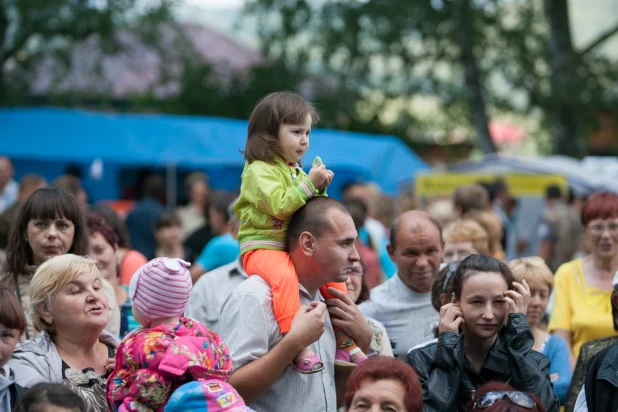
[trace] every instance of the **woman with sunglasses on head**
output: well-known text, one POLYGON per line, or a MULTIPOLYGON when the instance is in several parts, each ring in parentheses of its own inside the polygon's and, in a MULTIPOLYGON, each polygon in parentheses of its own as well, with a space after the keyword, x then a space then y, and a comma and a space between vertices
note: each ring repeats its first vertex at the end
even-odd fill
POLYGON ((471 255, 461 262, 452 276, 452 301, 441 307, 438 342, 411 351, 407 357, 408 363, 412 365, 419 375, 423 388, 423 411, 466 411, 477 388, 489 381, 508 382, 518 390, 534 393, 542 400, 548 411, 559 411, 559 402, 553 391, 549 375, 549 358, 533 350, 534 339, 525 316, 531 293, 525 280, 522 284, 513 281, 513 276, 507 265, 493 258, 483 255, 471 255))
POLYGON ((468 410, 470 412, 545 412, 546 410, 544 406, 537 396, 533 394, 515 390, 512 386, 499 382, 490 382, 479 388, 468 410))
POLYGON ((452 279, 461 261, 452 261, 443 267, 439 272, 432 286, 431 296, 432 300, 432 305, 435 310, 440 313, 441 307, 451 302, 452 294, 452 279))

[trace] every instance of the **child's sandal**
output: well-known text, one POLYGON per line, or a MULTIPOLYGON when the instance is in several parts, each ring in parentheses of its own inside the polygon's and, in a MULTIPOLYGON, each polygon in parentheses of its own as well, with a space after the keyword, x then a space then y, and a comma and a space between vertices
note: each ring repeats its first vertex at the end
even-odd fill
POLYGON ((311 374, 319 372, 324 369, 324 365, 322 361, 314 354, 313 354, 298 360, 291 361, 291 366, 295 369, 300 373, 305 374, 311 374))

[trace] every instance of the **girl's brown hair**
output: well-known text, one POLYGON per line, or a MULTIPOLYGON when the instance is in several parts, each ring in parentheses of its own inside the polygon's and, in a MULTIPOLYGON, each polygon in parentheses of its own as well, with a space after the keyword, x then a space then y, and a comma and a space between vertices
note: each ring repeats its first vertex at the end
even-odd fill
POLYGON ((64 218, 72 222, 74 226, 74 236, 72 244, 67 253, 86 256, 89 252, 89 239, 84 216, 74 196, 61 189, 55 188, 43 188, 36 191, 30 196, 21 209, 9 238, 7 250, 7 272, 3 275, 13 282, 17 283, 17 277, 23 272, 26 265, 33 265, 33 255, 32 250, 25 236, 29 221, 33 219, 43 219, 43 220, 64 218))
POLYGON ((273 163, 275 159, 281 152, 279 140, 279 130, 282 124, 301 124, 306 116, 311 115, 312 125, 318 122, 319 116, 317 111, 312 104, 293 92, 275 92, 264 97, 258 103, 251 114, 248 125, 248 135, 244 153, 245 160, 250 163, 254 161, 261 161, 269 163, 273 163))
POLYGON ((7 328, 18 330, 20 335, 26 330, 27 324, 26 318, 22 308, 15 294, 12 290, 2 287, 0 290, 0 324, 7 328))
POLYGON ((459 264, 452 278, 452 292, 457 300, 460 300, 464 282, 470 277, 478 273, 482 273, 491 272, 500 274, 503 278, 509 290, 513 290, 513 283, 514 279, 510 269, 506 264, 492 257, 478 254, 474 254, 467 257, 459 264))

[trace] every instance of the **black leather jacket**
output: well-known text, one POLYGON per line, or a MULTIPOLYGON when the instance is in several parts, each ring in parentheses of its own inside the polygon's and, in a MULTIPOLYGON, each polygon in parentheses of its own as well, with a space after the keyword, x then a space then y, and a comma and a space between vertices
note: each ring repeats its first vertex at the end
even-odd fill
POLYGON ((592 360, 596 354, 618 342, 618 336, 613 336, 609 337, 601 338, 588 342, 584 343, 581 347, 566 399, 565 408, 565 412, 573 412, 575 404, 582 387, 583 387, 588 375, 588 370, 592 360))
POLYGON ((464 350, 463 335, 456 333, 444 332, 440 334, 437 342, 412 351, 407 355, 407 361, 418 373, 423 389, 423 412, 442 412, 467 411, 477 388, 490 381, 506 382, 518 390, 533 393, 539 397, 549 412, 559 411, 559 402, 553 390, 549 375, 550 361, 546 356, 531 349, 534 343, 534 339, 525 316, 519 313, 509 315, 507 325, 501 330, 482 367, 480 373, 474 370, 466 358, 464 350))
POLYGON ((588 410, 592 412, 612 412, 618 410, 618 343, 614 343, 613 345, 603 350, 592 358, 584 386, 585 390, 586 400, 588 410))

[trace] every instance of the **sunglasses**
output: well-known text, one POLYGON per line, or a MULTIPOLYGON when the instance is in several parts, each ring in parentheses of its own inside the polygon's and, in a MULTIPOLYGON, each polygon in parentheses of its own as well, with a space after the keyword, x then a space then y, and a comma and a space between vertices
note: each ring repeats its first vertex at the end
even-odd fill
POLYGON ((518 391, 492 391, 481 395, 473 405, 474 408, 484 409, 489 407, 500 401, 506 397, 514 404, 527 409, 532 409, 536 407, 536 404, 532 398, 525 393, 518 391))
POLYGON ((446 287, 449 281, 452 276, 456 271, 460 263, 461 262, 457 261, 455 262, 451 262, 448 267, 448 271, 445 278, 442 288, 442 292, 444 293, 446 289, 446 287))

